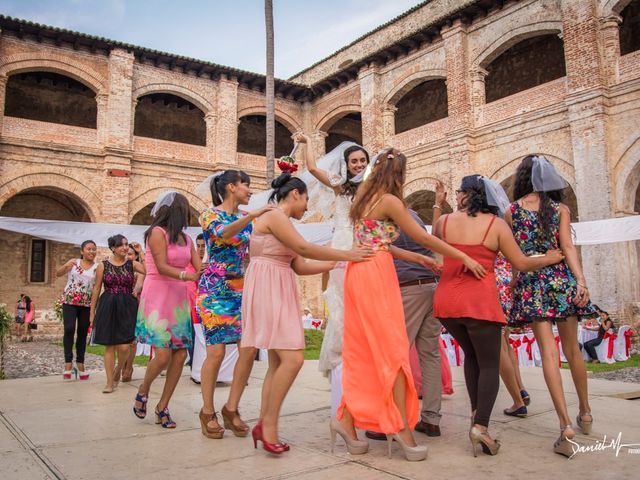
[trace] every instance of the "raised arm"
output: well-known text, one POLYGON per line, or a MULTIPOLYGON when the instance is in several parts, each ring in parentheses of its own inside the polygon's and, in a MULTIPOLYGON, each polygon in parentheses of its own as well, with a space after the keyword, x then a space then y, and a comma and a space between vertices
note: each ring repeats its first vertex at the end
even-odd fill
POLYGON ((560 218, 559 235, 560 247, 566 259, 566 262, 576 279, 577 285, 577 294, 574 302, 578 307, 582 307, 586 305, 589 299, 589 292, 577 251, 572 239, 570 221, 570 211, 566 205, 560 203, 560 218))
POLYGON ((76 259, 71 259, 56 270, 56 277, 60 277, 66 275, 73 267, 76 261, 76 259))
POLYGON ((380 204, 384 215, 392 219, 399 227, 402 230, 414 240, 425 248, 449 257, 460 260, 477 278, 482 278, 486 273, 484 267, 464 253, 441 240, 435 236, 431 235, 424 229, 410 216, 402 202, 393 195, 385 194, 380 204))
POLYGON ((301 132, 294 135, 294 141, 303 145, 304 145, 303 152, 307 170, 318 180, 325 185, 331 188, 335 188, 331 183, 328 173, 324 170, 317 167, 316 159, 315 159, 311 150, 311 142, 308 136, 301 132))

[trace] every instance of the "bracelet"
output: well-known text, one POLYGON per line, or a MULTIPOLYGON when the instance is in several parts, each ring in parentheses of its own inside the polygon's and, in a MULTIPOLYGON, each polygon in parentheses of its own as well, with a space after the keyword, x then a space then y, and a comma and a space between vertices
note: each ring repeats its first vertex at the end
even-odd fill
POLYGON ((442 210, 442 207, 438 205, 435 205, 435 203, 432 207, 432 209, 438 209, 442 210))
POLYGON ((586 290, 588 290, 588 287, 585 285, 583 285, 577 282, 577 285, 586 290))
POLYGON ((185 280, 186 272, 187 271, 181 271, 179 275, 180 280, 184 281, 185 280))

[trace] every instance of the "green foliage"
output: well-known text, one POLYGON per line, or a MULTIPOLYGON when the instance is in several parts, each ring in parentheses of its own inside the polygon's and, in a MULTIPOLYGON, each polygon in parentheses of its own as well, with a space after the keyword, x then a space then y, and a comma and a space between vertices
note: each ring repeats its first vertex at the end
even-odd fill
POLYGON ((0 304, 0 341, 9 335, 12 324, 14 322, 14 318, 12 314, 8 308, 6 304, 0 304))
POLYGON ((305 338, 305 345, 304 358, 310 360, 315 360, 319 359, 320 351, 324 335, 324 331, 312 330, 304 330, 305 338))
POLYGON ((61 323, 63 322, 62 304, 61 300, 56 300, 53 305, 53 310, 57 320, 61 323))
MULTIPOLYGON (((586 370, 596 373, 613 371, 625 368, 634 367, 638 368, 640 365, 640 355, 636 354, 631 356, 630 356, 628 360, 620 362, 616 362, 611 364, 601 363, 589 363, 585 362, 586 370)), ((561 368, 569 369, 569 364, 567 363, 563 363, 561 368)))

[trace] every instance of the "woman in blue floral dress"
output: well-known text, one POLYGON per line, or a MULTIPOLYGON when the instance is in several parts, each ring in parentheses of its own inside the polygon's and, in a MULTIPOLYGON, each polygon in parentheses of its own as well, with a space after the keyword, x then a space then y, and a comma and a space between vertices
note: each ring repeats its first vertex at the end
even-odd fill
POLYGON ((572 241, 569 208, 561 202, 562 190, 568 185, 545 158, 540 156, 526 156, 518 167, 514 185, 514 196, 517 200, 510 207, 505 216, 522 251, 529 256, 544 254, 547 250, 561 248, 566 260, 534 272, 513 272, 513 303, 509 318, 512 324, 530 324, 541 352, 545 379, 560 421, 561 435, 554 444, 554 452, 570 457, 573 453, 571 440, 575 434, 567 409, 559 368, 559 356, 552 327, 556 323, 562 344, 563 352, 568 361, 579 402, 579 413, 576 420, 583 433, 589 434, 593 420, 589 407, 586 370, 577 339, 578 317, 597 315, 589 300, 589 294, 577 251, 572 241))
MULTIPOLYGON (((199 281, 196 303, 196 312, 203 325, 207 354, 201 370, 201 385, 203 405, 199 415, 202 434, 209 438, 219 439, 223 437, 224 429, 219 423, 214 406, 214 389, 219 370, 225 355, 226 344, 239 343, 242 332, 241 310, 245 263, 254 219, 274 207, 270 206, 248 213, 238 210, 239 205, 247 205, 250 198, 250 177, 243 171, 227 170, 211 179, 210 184, 213 206, 202 212, 200 220, 207 248, 208 264, 199 281)), ((254 348, 239 348, 239 357, 236 364, 228 400, 221 410, 225 428, 231 429, 235 436, 245 437, 250 429, 242 420, 238 411, 238 404, 252 368, 255 352, 254 348)))

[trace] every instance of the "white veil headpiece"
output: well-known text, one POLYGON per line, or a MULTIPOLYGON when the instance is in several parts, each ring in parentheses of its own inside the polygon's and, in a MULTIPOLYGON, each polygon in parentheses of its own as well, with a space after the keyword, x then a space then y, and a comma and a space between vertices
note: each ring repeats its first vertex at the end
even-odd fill
POLYGON ((533 190, 537 192, 545 192, 565 189, 568 185, 565 179, 560 175, 552 164, 543 156, 534 156, 532 159, 533 164, 531 178, 533 190))
POLYGON ((510 204, 509 198, 501 185, 495 181, 483 176, 479 176, 479 178, 484 184, 487 204, 498 208, 500 216, 501 218, 510 204))
MULTIPOLYGON (((214 173, 210 175, 194 189, 194 193, 203 199, 211 196, 212 194, 211 185, 213 180, 224 173, 224 171, 220 171, 214 173)), ((222 199, 219 200, 222 201, 222 199)))
MULTIPOLYGON (((328 221, 332 219, 335 212, 335 192, 312 175, 309 171, 305 170, 298 177, 306 183, 308 191, 308 209, 304 216, 303 221, 317 214, 321 215, 320 221, 328 221)), ((336 187, 344 184, 347 180, 347 166, 344 160, 344 151, 353 146, 361 146, 353 142, 345 141, 317 160, 317 168, 325 171, 332 186, 336 187)), ((273 190, 269 189, 252 195, 247 209, 252 210, 265 206, 273 190)), ((353 177, 349 181, 356 184, 362 182, 364 175, 364 171, 358 175, 353 177)))
POLYGON ((157 199, 150 213, 150 217, 155 217, 161 207, 166 206, 170 206, 173 202, 177 193, 178 192, 170 190, 162 192, 158 195, 157 199))

